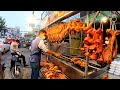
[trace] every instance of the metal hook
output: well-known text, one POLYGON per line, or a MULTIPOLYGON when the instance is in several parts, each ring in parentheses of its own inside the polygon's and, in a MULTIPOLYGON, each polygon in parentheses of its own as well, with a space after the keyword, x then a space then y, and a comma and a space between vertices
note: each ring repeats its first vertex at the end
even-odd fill
POLYGON ((100 27, 102 30, 102 24, 100 22, 100 27))
POLYGON ((116 30, 116 24, 114 20, 113 24, 114 26, 114 30, 116 30))
POLYGON ((103 22, 102 24, 102 32, 103 30, 103 22))
POLYGON ((118 21, 117 20, 116 16, 115 18, 112 18, 113 23, 114 22, 118 21))
POLYGON ((94 23, 94 29, 95 27, 95 21, 94 23))
POLYGON ((112 18, 110 18, 110 29, 112 29, 112 18))
POLYGON ((100 27, 102 30, 103 32, 103 23, 101 21, 100 26, 100 27))
POLYGON ((116 23, 115 25, 115 31, 116 29, 116 23))
POLYGON ((115 22, 117 21, 112 21, 112 30, 116 30, 116 23, 115 22))

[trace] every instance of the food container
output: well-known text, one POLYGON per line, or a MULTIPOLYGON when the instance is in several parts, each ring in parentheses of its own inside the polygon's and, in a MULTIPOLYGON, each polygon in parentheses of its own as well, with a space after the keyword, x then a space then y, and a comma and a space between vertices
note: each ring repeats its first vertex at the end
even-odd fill
POLYGON ((110 64, 112 65, 116 65, 118 62, 119 61, 114 61, 110 64))
POLYGON ((118 66, 120 66, 120 62, 119 62, 115 64, 118 66))
POLYGON ((107 71, 112 74, 115 72, 113 71, 107 71))
POLYGON ((116 66, 115 69, 120 69, 120 66, 116 66))
POLYGON ((114 69, 110 69, 108 70, 114 72, 116 70, 114 69))
POLYGON ((120 75, 120 73, 114 72, 115 75, 120 75))
POLYGON ((117 67, 115 66, 110 66, 110 69, 115 69, 117 67))
POLYGON ((120 74, 120 71, 115 70, 115 71, 113 72, 118 73, 120 74))

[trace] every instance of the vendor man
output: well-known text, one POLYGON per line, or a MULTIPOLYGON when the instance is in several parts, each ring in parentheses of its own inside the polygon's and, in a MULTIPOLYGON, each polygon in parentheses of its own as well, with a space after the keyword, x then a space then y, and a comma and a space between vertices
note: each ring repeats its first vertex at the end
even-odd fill
POLYGON ((59 54, 48 49, 46 45, 45 44, 46 39, 47 41, 46 31, 44 30, 40 30, 38 36, 39 37, 37 37, 32 41, 31 48, 30 62, 32 70, 31 80, 32 79, 38 79, 39 75, 40 66, 41 52, 42 51, 55 56, 59 58, 61 55, 62 54, 59 54))

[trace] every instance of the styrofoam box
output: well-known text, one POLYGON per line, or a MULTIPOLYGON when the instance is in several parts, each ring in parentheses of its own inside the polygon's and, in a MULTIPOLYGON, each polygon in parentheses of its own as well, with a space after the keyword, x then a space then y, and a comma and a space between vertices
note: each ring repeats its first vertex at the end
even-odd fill
POLYGON ((116 64, 116 66, 120 66, 120 64, 116 64))
POLYGON ((116 70, 113 72, 117 72, 120 73, 120 70, 116 70))
POLYGON ((110 64, 117 64, 118 62, 119 61, 114 61, 110 64))
POLYGON ((116 69, 114 70, 120 72, 120 69, 116 69))
POLYGON ((115 70, 120 70, 120 67, 116 67, 115 70))
POLYGON ((120 68, 116 68, 114 69, 120 71, 120 68))
POLYGON ((110 66, 110 68, 114 68, 113 69, 117 67, 115 66, 110 66))
POLYGON ((112 71, 117 69, 115 68, 111 68, 108 70, 112 70, 112 71))
POLYGON ((115 69, 117 67, 113 66, 110 66, 110 69, 115 69))
POLYGON ((119 62, 115 65, 119 65, 120 67, 120 62, 119 62))
POLYGON ((108 70, 113 71, 117 70, 115 69, 117 68, 111 68, 108 70))
POLYGON ((108 70, 115 70, 117 68, 111 68, 108 70))
POLYGON ((112 74, 119 75, 120 75, 120 73, 119 72, 115 72, 112 74))
POLYGON ((114 72, 115 70, 110 69, 109 71, 114 72))
POLYGON ((120 67, 120 65, 116 65, 116 67, 120 67))
POLYGON ((118 64, 112 64, 109 66, 116 66, 118 64))
POLYGON ((118 73, 114 72, 115 75, 120 75, 120 73, 118 73))
POLYGON ((120 72, 120 70, 115 70, 115 72, 120 72))
POLYGON ((112 64, 109 66, 116 66, 116 64, 112 64))
POLYGON ((115 72, 113 71, 108 71, 108 72, 113 74, 115 72))

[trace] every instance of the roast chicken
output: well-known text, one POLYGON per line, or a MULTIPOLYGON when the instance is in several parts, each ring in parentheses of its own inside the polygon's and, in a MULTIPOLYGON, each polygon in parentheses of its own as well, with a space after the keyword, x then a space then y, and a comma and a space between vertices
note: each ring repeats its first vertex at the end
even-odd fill
POLYGON ((67 79, 66 75, 61 72, 61 70, 59 70, 58 66, 56 66, 52 63, 51 63, 46 60, 42 60, 40 63, 41 67, 42 67, 42 71, 44 74, 47 80, 48 79, 67 79))
POLYGON ((79 32, 85 28, 85 23, 83 22, 79 19, 74 19, 76 20, 72 20, 67 23, 60 23, 53 26, 52 26, 46 30, 48 39, 48 41, 52 43, 57 42, 62 42, 63 39, 64 41, 64 38, 68 35, 72 33, 74 34, 74 32, 79 32))

